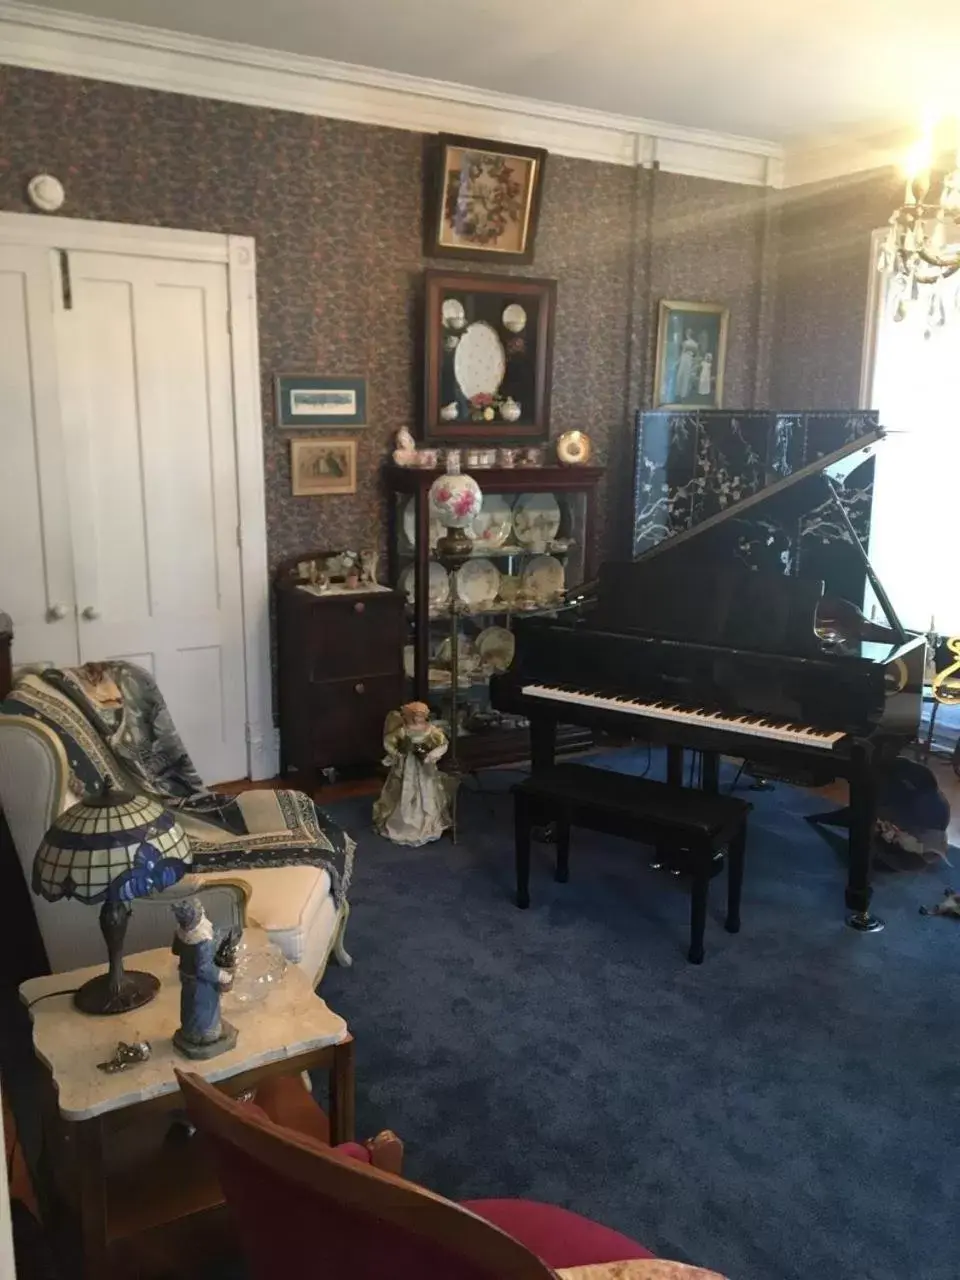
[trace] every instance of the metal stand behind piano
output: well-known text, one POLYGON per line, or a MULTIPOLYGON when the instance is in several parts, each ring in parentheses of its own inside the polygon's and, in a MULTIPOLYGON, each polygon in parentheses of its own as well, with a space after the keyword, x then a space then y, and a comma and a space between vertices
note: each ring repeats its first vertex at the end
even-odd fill
POLYGON ((666 746, 669 782, 682 784, 684 748, 704 752, 703 786, 716 791, 720 753, 757 762, 769 773, 819 786, 839 776, 849 781, 849 809, 817 818, 849 828, 849 867, 845 898, 851 928, 872 932, 884 926, 870 911, 872 854, 878 779, 905 743, 915 738, 920 719, 925 637, 906 633, 871 567, 827 470, 872 446, 883 432, 875 425, 854 435, 825 458, 802 462, 792 475, 772 475, 741 504, 734 501, 702 522, 665 535, 632 561, 604 563, 597 583, 581 591, 553 616, 517 620, 514 664, 490 683, 493 706, 531 719, 533 770, 553 765, 557 724, 577 724, 666 746), (886 613, 886 624, 869 622, 851 602, 824 596, 824 581, 753 567, 738 557, 734 524, 748 505, 755 526, 775 505, 777 521, 831 504, 886 613))

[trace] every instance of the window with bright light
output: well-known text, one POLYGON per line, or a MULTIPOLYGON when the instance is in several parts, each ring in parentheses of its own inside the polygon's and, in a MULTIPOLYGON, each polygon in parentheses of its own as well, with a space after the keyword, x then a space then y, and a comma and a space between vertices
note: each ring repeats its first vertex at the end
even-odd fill
POLYGON ((880 422, 890 433, 876 450, 876 474, 869 553, 873 565, 906 629, 926 632, 933 617, 939 634, 960 635, 960 578, 955 554, 960 534, 960 316, 926 336, 922 319, 894 320, 887 281, 879 277, 869 304, 874 311, 874 328, 865 359, 865 401, 879 412, 880 422))

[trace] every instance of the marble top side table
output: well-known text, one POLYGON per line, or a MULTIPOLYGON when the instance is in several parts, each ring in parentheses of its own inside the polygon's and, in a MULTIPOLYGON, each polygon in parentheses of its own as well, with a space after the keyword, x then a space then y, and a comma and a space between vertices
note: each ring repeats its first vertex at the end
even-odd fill
MULTIPOLYGON (((136 1258, 136 1237, 148 1236, 154 1252, 160 1230, 219 1209, 224 1201, 213 1170, 197 1140, 170 1131, 170 1113, 183 1106, 173 1068, 195 1072, 236 1097, 270 1077, 324 1069, 329 1075, 329 1111, 332 1143, 352 1140, 354 1123, 354 1046, 345 1020, 327 1007, 298 966, 289 966, 281 982, 260 1002, 242 1005, 225 996, 224 1013, 239 1032, 236 1048, 206 1062, 185 1059, 174 1050, 171 1037, 179 1022, 180 987, 175 956, 166 947, 126 958, 132 967, 155 974, 162 983, 156 999, 141 1008, 118 1016, 87 1016, 74 1007, 71 993, 103 966, 31 979, 20 986, 20 997, 31 1013, 35 1053, 45 1069, 45 1143, 52 1162, 51 1173, 67 1216, 79 1228, 85 1275, 100 1280, 110 1274, 115 1252, 136 1258), (151 1059, 111 1075, 98 1070, 96 1064, 111 1059, 118 1043, 151 1042, 151 1059)), ((248 948, 272 947, 263 931, 250 927, 244 933, 248 948)))

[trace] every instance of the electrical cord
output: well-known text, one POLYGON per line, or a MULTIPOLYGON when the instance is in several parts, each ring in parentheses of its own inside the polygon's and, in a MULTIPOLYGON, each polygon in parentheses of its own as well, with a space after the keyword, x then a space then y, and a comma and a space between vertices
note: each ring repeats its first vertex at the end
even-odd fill
POLYGON ((68 988, 45 993, 37 997, 28 1003, 26 1007, 28 1010, 41 1001, 63 995, 75 994, 79 988, 68 988))

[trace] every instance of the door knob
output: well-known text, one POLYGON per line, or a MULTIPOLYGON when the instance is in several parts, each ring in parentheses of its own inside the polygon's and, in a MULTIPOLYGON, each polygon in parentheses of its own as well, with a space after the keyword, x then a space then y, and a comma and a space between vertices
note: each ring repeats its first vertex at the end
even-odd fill
POLYGON ((100 613, 98 609, 91 605, 87 605, 82 611, 82 615, 85 620, 95 620, 100 617, 100 613))
POLYGON ((46 615, 48 621, 58 621, 64 619, 67 615, 67 610, 64 605, 57 603, 53 603, 48 607, 46 615))

